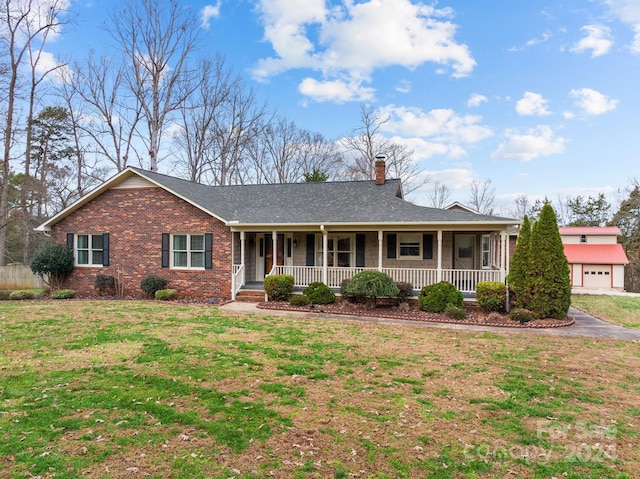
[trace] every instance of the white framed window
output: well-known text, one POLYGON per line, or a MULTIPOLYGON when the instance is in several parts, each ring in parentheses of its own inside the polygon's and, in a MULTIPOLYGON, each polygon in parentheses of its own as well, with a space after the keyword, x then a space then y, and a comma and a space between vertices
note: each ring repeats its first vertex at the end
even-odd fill
POLYGON ((173 234, 171 237, 171 267, 178 269, 205 269, 205 234, 173 234))
MULTIPOLYGON (((348 234, 337 234, 335 235, 328 235, 327 242, 327 266, 347 267, 351 267, 355 266, 355 236, 348 234)), ((322 265, 323 251, 323 238, 320 234, 316 239, 316 265, 322 265)))
POLYGON ((587 243, 587 238, 585 234, 582 234, 580 237, 580 243, 587 243))
POLYGON ((418 259, 422 258, 422 236, 419 234, 398 234, 398 259, 418 259))
POLYGON ((482 236, 481 241, 481 251, 482 269, 489 269, 491 266, 492 257, 491 259, 491 236, 487 234, 482 236))
POLYGON ((75 247, 74 251, 75 255, 75 264, 78 266, 98 266, 102 267, 104 263, 104 234, 75 234, 75 247))

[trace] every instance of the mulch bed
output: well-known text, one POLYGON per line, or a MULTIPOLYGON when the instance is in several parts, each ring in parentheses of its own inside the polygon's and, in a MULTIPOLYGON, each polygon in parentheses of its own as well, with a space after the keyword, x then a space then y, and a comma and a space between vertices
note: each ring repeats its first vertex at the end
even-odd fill
POLYGON ((464 308, 468 316, 464 319, 454 319, 443 313, 429 313, 422 310, 415 304, 410 303, 399 306, 388 304, 382 304, 373 309, 365 304, 350 303, 346 301, 340 301, 329 305, 300 306, 292 306, 288 302, 274 301, 257 303, 258 308, 265 309, 315 313, 345 315, 425 322, 433 322, 455 324, 461 324, 515 328, 556 328, 569 326, 575 323, 574 317, 567 317, 561 320, 553 319, 538 319, 530 322, 522 323, 511 320, 507 314, 493 313, 488 313, 480 309, 475 302, 464 302, 464 308))

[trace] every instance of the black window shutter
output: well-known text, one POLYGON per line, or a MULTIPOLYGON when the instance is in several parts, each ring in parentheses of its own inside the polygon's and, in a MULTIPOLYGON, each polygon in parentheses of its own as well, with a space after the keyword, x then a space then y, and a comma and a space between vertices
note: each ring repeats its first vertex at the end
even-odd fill
POLYGON ((306 266, 315 266, 315 234, 306 234, 306 266))
POLYGON ((365 242, 366 234, 356 234, 356 267, 365 267, 365 242))
POLYGON ((109 266, 110 245, 109 240, 109 233, 104 233, 103 236, 103 266, 109 266))
POLYGON ((423 259, 433 259, 433 234, 423 234, 423 259))
POLYGON ((205 269, 212 269, 213 265, 212 256, 212 251, 213 233, 205 233, 205 269))
POLYGON ((169 234, 163 232, 162 237, 162 244, 161 263, 161 267, 164 268, 168 268, 169 266, 169 234))
POLYGON ((396 249, 397 235, 395 234, 388 234, 387 237, 387 258, 391 259, 395 259, 396 257, 396 249))
POLYGON ((66 241, 67 243, 67 247, 73 249, 74 247, 74 233, 67 233, 67 237, 66 241))

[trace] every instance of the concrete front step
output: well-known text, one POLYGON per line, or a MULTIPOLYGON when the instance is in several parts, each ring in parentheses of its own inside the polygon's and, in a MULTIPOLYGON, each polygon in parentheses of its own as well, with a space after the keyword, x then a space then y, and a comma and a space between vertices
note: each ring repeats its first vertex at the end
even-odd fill
POLYGON ((240 290, 236 295, 235 300, 241 302, 250 302, 254 303, 263 302, 265 299, 265 292, 261 290, 240 290))

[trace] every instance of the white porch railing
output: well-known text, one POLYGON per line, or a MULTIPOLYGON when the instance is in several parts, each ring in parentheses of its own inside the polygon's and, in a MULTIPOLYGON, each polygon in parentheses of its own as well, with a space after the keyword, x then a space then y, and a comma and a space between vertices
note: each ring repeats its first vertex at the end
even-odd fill
POLYGON ((233 264, 232 285, 232 299, 234 300, 239 290, 244 286, 245 282, 245 265, 237 265, 233 264))
MULTIPOLYGON (((476 270, 442 269, 442 280, 451 282, 463 293, 474 293, 477 282, 488 281, 501 281, 501 270, 476 270)), ((398 282, 412 283, 414 291, 418 291, 424 286, 437 283, 438 269, 383 268, 383 272, 398 282)), ((274 267, 269 274, 286 274, 295 277, 294 287, 307 287, 311 282, 323 282, 323 268, 319 266, 285 266, 279 265, 274 267)), ((376 268, 359 268, 327 267, 327 285, 332 288, 339 288, 344 279, 349 279, 361 271, 370 270, 376 271, 376 268)))

